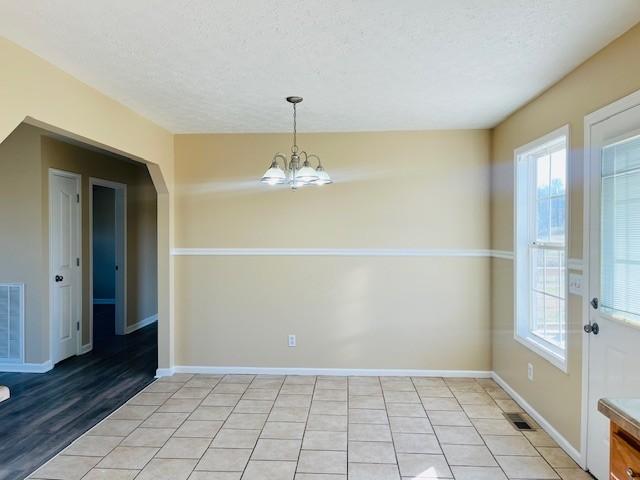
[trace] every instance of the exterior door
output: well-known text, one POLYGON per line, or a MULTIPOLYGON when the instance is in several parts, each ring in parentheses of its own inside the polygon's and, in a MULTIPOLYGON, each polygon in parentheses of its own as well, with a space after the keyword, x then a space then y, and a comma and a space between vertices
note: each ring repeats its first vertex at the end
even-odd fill
POLYGON ((588 199, 590 211, 589 230, 589 325, 584 330, 591 330, 588 340, 588 396, 587 465, 592 474, 600 480, 607 480, 609 476, 609 421, 597 411, 597 401, 604 397, 640 397, 640 282, 640 106, 636 105, 590 126, 590 194, 588 199))
POLYGON ((51 324, 52 360, 53 364, 78 353, 79 343, 79 325, 81 314, 81 301, 82 297, 81 286, 80 254, 81 240, 80 176, 70 173, 50 169, 50 264, 51 306, 51 324))

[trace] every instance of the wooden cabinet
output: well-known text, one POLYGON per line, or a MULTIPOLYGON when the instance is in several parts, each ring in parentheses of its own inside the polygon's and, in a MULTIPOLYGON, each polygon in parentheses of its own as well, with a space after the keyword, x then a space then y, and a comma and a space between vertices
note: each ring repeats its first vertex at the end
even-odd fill
POLYGON ((640 480, 640 441, 632 436, 613 422, 611 422, 611 437, 610 474, 610 480, 631 480, 636 479, 640 480))

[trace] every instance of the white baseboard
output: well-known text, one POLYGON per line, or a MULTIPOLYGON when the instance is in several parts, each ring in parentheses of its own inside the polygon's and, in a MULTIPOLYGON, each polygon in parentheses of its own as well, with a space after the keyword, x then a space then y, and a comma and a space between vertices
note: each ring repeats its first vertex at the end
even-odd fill
POLYGON ((82 345, 80 348, 79 355, 82 355, 87 353, 91 351, 93 347, 92 343, 88 343, 90 344, 82 345))
POLYGON ((0 372, 31 373, 45 373, 49 371, 54 367, 50 360, 42 363, 0 363, 0 372))
POLYGON ((94 305, 109 304, 115 304, 115 298, 105 298, 103 299, 99 298, 95 298, 93 299, 93 303, 94 305))
POLYGON ((175 372, 174 368, 157 368, 155 378, 159 378, 163 377, 172 376, 175 372))
POLYGON ((166 369, 157 369, 157 376, 169 376, 175 373, 225 374, 252 374, 275 375, 313 375, 336 376, 405 376, 428 377, 459 377, 490 378, 492 372, 488 371, 444 370, 391 369, 351 369, 329 368, 294 368, 262 367, 238 367, 230 366, 226 367, 214 366, 185 366, 181 365, 166 369))
POLYGON ((153 314, 155 315, 150 316, 131 325, 126 326, 125 331, 125 335, 156 322, 158 318, 158 314, 153 314))
POLYGON ((492 371, 492 378, 526 411, 558 444, 568 455, 572 457, 574 461, 584 469, 586 467, 583 455, 574 447, 538 412, 520 395, 496 373, 492 371))

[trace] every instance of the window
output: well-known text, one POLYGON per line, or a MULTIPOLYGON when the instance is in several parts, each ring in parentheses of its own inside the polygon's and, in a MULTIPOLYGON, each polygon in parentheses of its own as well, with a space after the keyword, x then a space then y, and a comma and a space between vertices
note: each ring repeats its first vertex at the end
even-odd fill
POLYGON ((566 303, 567 207, 567 159, 568 125, 542 138, 516 150, 516 223, 516 312, 515 338, 565 371, 567 342, 566 323, 566 303))
POLYGON ((605 146, 602 152, 601 209, 601 311, 613 317, 631 323, 640 324, 640 136, 637 135, 605 146))

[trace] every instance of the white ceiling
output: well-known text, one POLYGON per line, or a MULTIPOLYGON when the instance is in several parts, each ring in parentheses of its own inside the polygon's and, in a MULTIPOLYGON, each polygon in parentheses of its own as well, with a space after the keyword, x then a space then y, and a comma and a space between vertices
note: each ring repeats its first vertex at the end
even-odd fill
POLYGON ((0 0, 0 34, 28 49, 173 132, 279 132, 291 130, 290 106, 282 100, 287 95, 304 95, 298 122, 301 131, 368 131, 490 127, 549 86, 640 20, 640 0, 185 0, 163 1, 141 0, 0 0))

